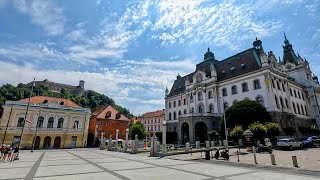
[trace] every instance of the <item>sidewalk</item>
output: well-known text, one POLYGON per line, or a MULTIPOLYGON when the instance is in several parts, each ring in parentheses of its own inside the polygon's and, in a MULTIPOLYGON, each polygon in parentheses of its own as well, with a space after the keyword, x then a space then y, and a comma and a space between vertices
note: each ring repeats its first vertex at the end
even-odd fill
MULTIPOLYGON (((213 159, 209 161, 217 162, 215 163, 226 162, 241 165, 264 166, 270 167, 295 169, 311 171, 318 171, 320 174, 320 148, 316 148, 301 150, 290 151, 286 151, 274 150, 273 153, 275 155, 276 163, 278 165, 271 165, 270 153, 256 153, 257 161, 257 165, 254 162, 253 153, 249 153, 244 149, 240 149, 239 162, 235 152, 239 149, 234 148, 229 150, 230 154, 230 161, 219 160, 213 159), (292 160, 292 156, 297 156, 299 168, 293 167, 292 160)), ((191 154, 182 154, 171 156, 166 157, 170 159, 185 160, 185 161, 192 160, 200 160, 204 159, 205 155, 204 153, 197 153, 193 153, 191 154)), ((210 155, 210 156, 214 155, 214 151, 210 155)))

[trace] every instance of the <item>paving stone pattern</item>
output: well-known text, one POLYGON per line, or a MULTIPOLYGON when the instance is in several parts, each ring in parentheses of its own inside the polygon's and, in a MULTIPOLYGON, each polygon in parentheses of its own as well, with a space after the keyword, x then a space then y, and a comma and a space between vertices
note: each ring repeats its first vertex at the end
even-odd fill
POLYGON ((64 179, 68 180, 103 179, 114 180, 118 179, 129 180, 159 180, 168 179, 177 180, 181 179, 186 180, 218 180, 249 179, 296 180, 315 180, 320 178, 311 176, 294 174, 290 174, 283 172, 277 172, 259 169, 221 165, 217 164, 199 162, 176 160, 164 158, 149 157, 145 154, 139 154, 137 155, 93 149, 74 149, 70 150, 62 150, 36 151, 32 153, 29 151, 22 151, 20 154, 20 160, 10 163, 8 162, 0 163, 0 179, 23 179, 27 180, 31 179, 44 180, 64 179))

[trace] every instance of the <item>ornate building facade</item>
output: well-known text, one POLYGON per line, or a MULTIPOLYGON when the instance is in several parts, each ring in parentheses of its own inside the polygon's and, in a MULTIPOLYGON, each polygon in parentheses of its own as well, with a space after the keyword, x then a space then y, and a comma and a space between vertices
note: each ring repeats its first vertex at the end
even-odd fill
POLYGON ((165 118, 165 110, 163 109, 164 110, 159 110, 151 112, 144 113, 144 114, 138 117, 138 121, 145 125, 144 126, 144 127, 146 131, 150 134, 154 132, 162 132, 162 124, 165 118))
POLYGON ((226 109, 241 100, 248 99, 256 101, 262 104, 271 115, 273 121, 284 127, 292 127, 298 132, 298 126, 307 127, 316 123, 320 125, 319 107, 320 99, 320 89, 318 79, 311 71, 308 61, 295 53, 292 46, 285 36, 283 48, 283 58, 278 60, 275 56, 272 51, 266 53, 263 48, 260 40, 256 39, 253 43, 253 47, 220 61, 216 60, 214 54, 208 49, 204 56, 204 60, 196 65, 196 71, 183 77, 178 75, 170 91, 166 89, 165 103, 166 119, 169 131, 178 133, 178 143, 183 144, 187 142, 194 143, 197 138, 202 142, 207 139, 207 133, 211 130, 218 130, 220 119, 226 109))
POLYGON ((75 103, 67 99, 41 96, 35 96, 30 99, 30 104, 27 115, 26 121, 24 120, 28 102, 28 98, 20 101, 7 101, 3 107, 4 109, 0 124, 0 138, 2 143, 9 144, 18 144, 21 140, 21 148, 31 148, 34 142, 35 149, 68 148, 82 147, 86 146, 87 135, 90 116, 91 113, 89 109, 82 108, 75 103), (22 136, 20 135, 23 130, 22 136))

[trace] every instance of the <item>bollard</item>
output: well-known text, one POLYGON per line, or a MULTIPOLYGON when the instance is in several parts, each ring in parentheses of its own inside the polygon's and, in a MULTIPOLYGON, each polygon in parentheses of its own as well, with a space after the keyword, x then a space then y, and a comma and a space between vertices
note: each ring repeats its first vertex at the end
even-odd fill
POLYGON ((239 163, 239 151, 237 151, 237 155, 238 161, 239 163))
POLYGON ((295 167, 299 167, 298 164, 297 157, 296 156, 292 156, 293 166, 295 167))
POLYGON ((259 164, 257 163, 256 154, 256 150, 254 145, 253 148, 254 160, 255 164, 259 164))
POLYGON ((275 156, 274 154, 270 154, 271 162, 272 165, 276 165, 275 156))

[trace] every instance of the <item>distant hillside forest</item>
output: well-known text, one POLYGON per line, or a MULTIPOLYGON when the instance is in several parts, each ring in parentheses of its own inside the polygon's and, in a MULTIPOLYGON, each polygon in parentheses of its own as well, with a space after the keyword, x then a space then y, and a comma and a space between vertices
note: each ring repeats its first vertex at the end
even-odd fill
MULTIPOLYGON (((51 91, 46 87, 42 85, 34 87, 32 96, 36 96, 39 95, 44 96, 64 98, 69 99, 81 106, 85 108, 90 108, 92 112, 97 109, 107 104, 111 105, 117 110, 128 118, 132 118, 133 116, 128 109, 122 107, 115 104, 114 100, 103 94, 101 94, 91 90, 87 90, 82 96, 78 96, 71 94, 66 91, 62 90, 61 93, 55 93, 51 91)), ((30 93, 32 89, 24 84, 20 83, 16 87, 10 84, 5 84, 0 87, 0 118, 2 115, 3 109, 2 107, 6 100, 10 100, 17 101, 22 99, 29 98, 30 93)))

